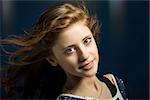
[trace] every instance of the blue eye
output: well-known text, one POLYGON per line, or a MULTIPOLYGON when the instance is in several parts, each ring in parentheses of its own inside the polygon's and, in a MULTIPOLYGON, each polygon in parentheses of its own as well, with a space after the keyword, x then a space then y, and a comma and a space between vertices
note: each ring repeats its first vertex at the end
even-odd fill
POLYGON ((85 45, 89 45, 91 43, 92 39, 90 36, 89 38, 85 39, 84 43, 85 45))
POLYGON ((70 48, 65 49, 64 53, 67 54, 71 54, 75 52, 75 48, 72 47, 70 48))

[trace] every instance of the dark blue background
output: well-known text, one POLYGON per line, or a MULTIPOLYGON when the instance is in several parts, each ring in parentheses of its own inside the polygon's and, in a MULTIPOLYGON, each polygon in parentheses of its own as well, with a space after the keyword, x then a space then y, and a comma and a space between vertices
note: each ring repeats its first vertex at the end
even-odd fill
MULTIPOLYGON (((87 6, 92 12, 97 14, 98 18, 102 23, 101 40, 100 45, 101 57, 100 70, 99 74, 108 73, 106 72, 111 72, 115 74, 124 80, 125 85, 126 85, 129 98, 136 99, 149 99, 149 2, 145 0, 146 1, 113 1, 90 1, 86 2, 87 6)), ((2 20, 1 29, 2 34, 0 35, 3 37, 14 34, 20 35, 24 34, 23 31, 31 28, 38 19, 42 12, 49 7, 55 6, 55 4, 59 4, 61 2, 55 1, 5 1, 1 2, 1 16, 2 20)), ((1 63, 4 65, 4 58, 1 63)))

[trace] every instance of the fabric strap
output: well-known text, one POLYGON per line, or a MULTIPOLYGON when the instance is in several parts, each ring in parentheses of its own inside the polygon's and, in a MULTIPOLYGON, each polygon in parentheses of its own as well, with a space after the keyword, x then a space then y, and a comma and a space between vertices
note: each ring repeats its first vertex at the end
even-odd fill
POLYGON ((112 83, 108 78, 104 77, 99 77, 100 81, 104 82, 109 89, 112 95, 113 98, 117 92, 117 90, 114 84, 112 84, 112 83))

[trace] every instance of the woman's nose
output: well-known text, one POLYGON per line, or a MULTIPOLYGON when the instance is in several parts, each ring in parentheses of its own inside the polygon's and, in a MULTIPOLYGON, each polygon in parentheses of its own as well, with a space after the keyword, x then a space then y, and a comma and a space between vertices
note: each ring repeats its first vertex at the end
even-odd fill
POLYGON ((80 47, 78 51, 78 55, 80 63, 81 62, 83 62, 87 60, 89 56, 87 48, 81 47, 80 47))

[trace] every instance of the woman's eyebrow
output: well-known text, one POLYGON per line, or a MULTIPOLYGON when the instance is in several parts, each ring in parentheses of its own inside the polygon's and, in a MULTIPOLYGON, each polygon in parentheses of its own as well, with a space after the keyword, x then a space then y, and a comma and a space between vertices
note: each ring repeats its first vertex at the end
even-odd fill
POLYGON ((69 45, 65 47, 62 48, 62 50, 66 50, 64 49, 69 48, 76 46, 74 44, 70 44, 72 45, 69 45))
POLYGON ((86 36, 81 40, 84 41, 88 38, 92 36, 91 34, 86 36))
MULTIPOLYGON (((70 45, 63 47, 62 50, 65 50, 67 48, 75 47, 75 44, 70 44, 70 45)), ((88 38, 92 36, 91 34, 86 36, 81 40, 84 41, 88 38)))

